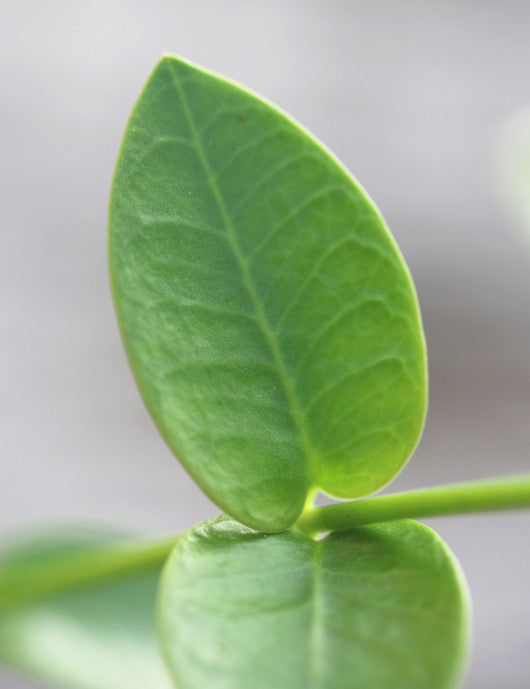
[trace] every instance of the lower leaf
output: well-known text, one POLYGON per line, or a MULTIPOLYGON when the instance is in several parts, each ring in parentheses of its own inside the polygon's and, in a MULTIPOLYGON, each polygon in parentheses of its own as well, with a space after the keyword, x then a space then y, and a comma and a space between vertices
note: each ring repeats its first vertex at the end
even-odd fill
POLYGON ((177 544, 164 571, 159 601, 159 625, 162 648, 178 689, 447 689, 455 686, 461 675, 467 643, 467 593, 458 564, 440 538, 428 528, 412 520, 391 522, 332 534, 317 542, 295 530, 271 535, 257 533, 224 516, 206 522, 189 531, 177 544))

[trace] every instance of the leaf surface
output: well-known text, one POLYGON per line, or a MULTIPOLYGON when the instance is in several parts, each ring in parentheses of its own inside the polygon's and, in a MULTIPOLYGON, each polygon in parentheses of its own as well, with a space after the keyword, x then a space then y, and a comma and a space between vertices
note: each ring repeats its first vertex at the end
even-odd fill
POLYGON ((166 441, 205 492, 223 509, 243 523, 262 531, 282 531, 295 521, 313 489, 348 498, 369 494, 391 480, 409 457, 421 434, 426 400, 424 340, 413 286, 404 262, 378 211, 363 191, 332 155, 282 112, 238 86, 173 57, 166 57, 157 65, 134 108, 124 136, 113 183, 110 208, 110 265, 115 302, 126 348, 143 396, 166 441))
POLYGON ((430 529, 414 521, 400 521, 336 533, 316 542, 296 531, 268 535, 253 532, 224 516, 199 525, 181 539, 171 555, 163 575, 159 609, 159 623, 162 647, 177 686, 183 689, 365 689, 448 689, 458 683, 467 640, 466 592, 457 562, 442 541, 430 529))
POLYGON ((57 534, 40 536, 5 551, 0 558, 0 662, 48 686, 69 689, 169 689, 172 685, 161 658, 156 637, 154 618, 155 599, 161 565, 153 564, 125 574, 119 574, 119 562, 128 541, 99 534, 57 534), (97 583, 83 582, 83 577, 102 563, 110 570, 108 576, 97 583), (116 563, 116 571, 112 572, 113 558, 116 563), (67 587, 61 594, 59 590, 63 585, 67 587))

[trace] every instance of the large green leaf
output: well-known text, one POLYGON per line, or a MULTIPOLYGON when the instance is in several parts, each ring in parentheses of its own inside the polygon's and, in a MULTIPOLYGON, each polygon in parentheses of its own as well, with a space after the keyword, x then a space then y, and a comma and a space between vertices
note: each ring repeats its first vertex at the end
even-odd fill
POLYGON ((201 524, 179 541, 163 574, 159 611, 161 644, 178 689, 446 689, 455 686, 460 675, 467 642, 466 593, 458 565, 443 542, 428 528, 414 521, 399 521, 333 534, 317 542, 295 531, 278 534, 258 534, 224 516, 201 524))
POLYGON ((128 540, 90 535, 59 535, 37 537, 3 553, 0 562, 0 662, 50 686, 68 689, 169 689, 172 685, 160 657, 154 623, 154 605, 161 564, 152 564, 120 574, 119 562, 128 551, 128 540), (88 583, 89 575, 103 566, 109 573, 97 583, 88 583))
POLYGON ((296 520, 309 493, 316 488, 342 498, 369 494, 388 482, 401 468, 417 442, 423 423, 426 395, 424 342, 413 285, 396 245, 371 201, 332 155, 284 114, 236 85, 169 56, 158 64, 139 98, 127 126, 115 173, 110 206, 110 256, 112 281, 118 315, 130 360, 145 401, 170 446, 206 493, 227 512, 249 526, 264 531, 284 530, 296 520))

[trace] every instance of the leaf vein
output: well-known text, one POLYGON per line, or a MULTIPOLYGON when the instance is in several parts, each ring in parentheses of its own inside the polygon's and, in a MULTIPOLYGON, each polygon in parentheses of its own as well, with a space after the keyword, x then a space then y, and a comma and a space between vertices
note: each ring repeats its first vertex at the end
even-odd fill
POLYGON ((383 357, 347 372, 320 389, 317 394, 313 397, 304 409, 304 413, 308 413, 322 397, 328 394, 332 391, 339 385, 351 378, 360 375, 366 371, 386 363, 393 362, 397 362, 400 366, 404 368, 404 364, 400 356, 395 355, 383 357))
POLYGON ((263 239, 247 257, 249 264, 258 256, 265 247, 277 234, 282 228, 292 220, 296 220, 297 215, 306 208, 316 201, 336 191, 344 191, 342 185, 335 184, 324 187, 320 189, 316 192, 308 196, 301 202, 286 214, 272 227, 267 235, 263 239))
POLYGON ((277 343, 258 294, 248 265, 243 255, 215 175, 210 165, 195 125, 192 113, 178 75, 172 68, 171 73, 176 88, 180 96, 192 137, 195 142, 198 154, 224 224, 234 254, 243 277, 243 281, 245 285, 251 301, 256 311, 257 321, 276 367, 276 374, 291 409, 291 416, 301 444, 312 469, 315 465, 314 454, 300 405, 277 343))

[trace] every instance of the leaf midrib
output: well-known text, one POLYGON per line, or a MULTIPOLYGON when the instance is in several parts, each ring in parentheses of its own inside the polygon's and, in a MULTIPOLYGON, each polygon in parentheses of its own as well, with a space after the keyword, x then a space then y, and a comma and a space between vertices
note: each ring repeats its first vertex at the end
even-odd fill
POLYGON ((309 685, 310 689, 320 689, 321 686, 320 681, 323 676, 322 669, 323 640, 322 629, 322 556, 323 544, 321 540, 314 542, 314 568, 311 592, 312 599, 311 610, 311 620, 309 636, 309 685))
POLYGON ((200 135, 195 125, 190 106, 179 76, 172 67, 168 65, 171 76, 175 87, 178 92, 197 154, 200 160, 222 219, 226 232, 226 237, 235 257, 243 278, 243 282, 256 313, 256 320, 264 337, 277 369, 277 374, 287 401, 291 408, 291 414, 302 448, 309 463, 310 477, 313 483, 315 482, 317 462, 316 453, 311 443, 301 405, 296 394, 294 385, 289 374, 273 331, 260 298, 248 266, 240 247, 235 229, 233 225, 215 175, 207 158, 200 135))
POLYGON ((148 542, 138 541, 110 543, 106 545, 95 545, 83 550, 68 555, 62 560, 53 560, 30 567, 23 564, 10 566, 11 572, 6 566, 0 573, 0 613, 13 610, 26 604, 77 589, 102 585, 109 585, 116 581, 125 580, 133 574, 159 570, 177 541, 175 537, 148 542))

